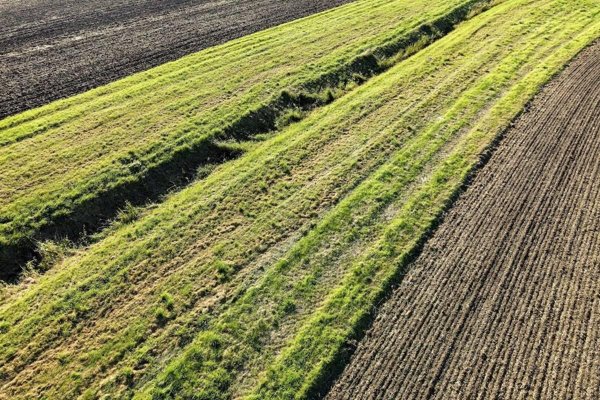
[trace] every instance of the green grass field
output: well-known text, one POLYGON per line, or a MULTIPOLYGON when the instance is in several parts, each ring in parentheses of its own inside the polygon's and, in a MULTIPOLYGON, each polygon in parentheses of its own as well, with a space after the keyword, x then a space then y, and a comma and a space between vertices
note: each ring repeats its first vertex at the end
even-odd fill
POLYGON ((17 115, 0 121, 0 265, 7 275, 30 258, 36 242, 66 236, 76 241, 86 232, 95 231, 128 203, 139 204, 158 199, 176 187, 183 185, 205 166, 238 156, 246 148, 222 141, 252 141, 288 122, 301 118, 304 110, 325 104, 386 67, 391 60, 414 50, 450 30, 453 23, 464 18, 488 0, 446 0, 434 3, 422 0, 361 0, 348 5, 239 39, 195 54, 74 97, 17 115))
MULTIPOLYGON (((0 310, 0 398, 87 398, 302 399, 315 397, 344 359, 349 344, 360 332, 380 297, 402 276, 408 261, 481 158, 525 105, 574 55, 600 35, 600 4, 594 0, 505 0, 458 26, 455 30, 340 97, 262 141, 246 147, 243 156, 216 167, 209 175, 99 234, 93 243, 58 262, 46 273, 3 288, 0 310)), ((63 150, 79 160, 52 167, 53 175, 66 168, 56 186, 74 178, 73 194, 95 181, 111 184, 101 166, 131 148, 158 149, 153 143, 169 144, 161 157, 174 150, 179 139, 192 140, 189 135, 160 128, 212 123, 210 132, 286 87, 293 87, 373 45, 403 33, 462 2, 445 2, 433 11, 431 1, 360 2, 222 46, 68 100, 3 121, 6 152, 29 139, 7 144, 23 127, 59 124, 32 137, 45 149, 62 149, 77 129, 87 138, 92 152, 105 145, 105 159, 78 153, 79 145, 63 150), (286 28, 301 36, 325 34, 334 24, 317 23, 338 14, 348 27, 336 29, 349 45, 338 49, 332 36, 299 51, 316 59, 288 76, 290 67, 273 68, 265 84, 252 86, 239 64, 221 61, 221 68, 231 68, 230 97, 207 84, 205 98, 194 92, 194 77, 203 82, 200 59, 215 62, 214 51, 236 58, 256 49, 247 43, 281 41, 286 28), (385 17, 395 7, 411 7, 398 20, 385 17), (152 97, 156 84, 173 98, 152 97), (359 10, 373 6, 373 15, 363 21, 359 10), (85 113, 86 107, 99 107, 97 112, 85 113), (306 23, 306 33, 293 28, 306 23), (141 136, 149 146, 138 146, 141 136)), ((19 196, 37 203, 60 201, 46 178, 31 174, 34 189, 19 196)), ((5 191, 2 198, 16 214, 23 203, 13 202, 5 191)), ((107 169, 108 173, 130 180, 131 170, 107 169)), ((281 60, 273 53, 262 55, 274 63, 281 60)), ((41 168, 51 161, 38 156, 41 168)), ((253 60, 247 65, 264 66, 253 60)))

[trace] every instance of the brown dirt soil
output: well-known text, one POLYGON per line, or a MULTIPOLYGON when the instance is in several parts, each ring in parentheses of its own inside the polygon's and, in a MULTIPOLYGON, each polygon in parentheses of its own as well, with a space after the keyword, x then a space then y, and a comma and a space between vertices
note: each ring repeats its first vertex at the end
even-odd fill
POLYGON ((479 173, 448 214, 402 281, 379 311, 377 317, 327 398, 340 399, 600 399, 600 83, 600 43, 596 43, 575 59, 560 76, 547 86, 505 136, 489 162, 479 173))
POLYGON ((178 58, 184 55, 263 29, 347 3, 352 0, 140 0, 112 0, 92 1, 70 0, 0 0, 0 104, 0 118, 96 87, 123 77, 178 58))

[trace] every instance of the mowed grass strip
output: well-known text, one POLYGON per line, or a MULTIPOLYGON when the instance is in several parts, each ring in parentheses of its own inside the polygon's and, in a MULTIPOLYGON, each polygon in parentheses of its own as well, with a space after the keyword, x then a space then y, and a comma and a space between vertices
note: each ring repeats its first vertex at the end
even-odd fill
POLYGON ((247 139, 254 134, 277 128, 279 113, 286 117, 285 109, 308 107, 332 101, 338 91, 344 91, 378 69, 388 58, 403 52, 402 45, 422 44, 440 32, 429 25, 439 22, 444 30, 450 24, 442 18, 464 18, 473 6, 488 2, 479 0, 446 0, 433 4, 424 0, 360 0, 354 3, 209 49, 77 96, 17 115, 0 121, 0 271, 17 268, 8 264, 30 257, 36 240, 67 236, 76 239, 85 231, 94 231, 129 201, 138 204, 158 198, 171 188, 185 183, 203 163, 212 163, 237 156, 239 151, 215 144, 215 139, 247 139))
POLYGON ((479 77, 439 118, 402 147, 393 158, 356 189, 304 238, 297 243, 258 283, 230 305, 162 375, 141 398, 159 398, 179 393, 207 398, 226 398, 222 390, 232 380, 243 389, 234 395, 256 399, 315 398, 322 394, 348 350, 349 343, 359 334, 374 307, 392 283, 399 279, 412 255, 486 150, 532 97, 564 64, 600 34, 599 5, 590 2, 512 0, 463 25, 460 29, 382 77, 392 86, 412 62, 421 65, 433 59, 462 53, 474 58, 494 56, 481 71, 470 71, 479 77), (245 384, 253 371, 259 380, 254 386, 245 384), (484 38, 487 46, 483 51, 477 43, 484 38))
POLYGON ((174 195, 139 220, 120 227, 98 243, 56 265, 49 273, 17 286, 5 288, 0 317, 0 396, 15 398, 41 397, 56 398, 125 398, 136 394, 141 398, 302 398, 313 394, 386 286, 401 272, 408 257, 486 148, 541 86, 574 55, 600 33, 599 4, 590 0, 509 0, 493 8, 426 49, 260 145, 239 159, 221 166, 209 177, 174 195))

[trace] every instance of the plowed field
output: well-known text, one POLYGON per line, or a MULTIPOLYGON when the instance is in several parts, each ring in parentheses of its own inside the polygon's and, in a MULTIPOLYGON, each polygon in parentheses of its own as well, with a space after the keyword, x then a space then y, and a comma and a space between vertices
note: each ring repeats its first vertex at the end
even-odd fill
POLYGON ((0 118, 89 89, 178 58, 184 55, 272 26, 346 3, 351 0, 245 0, 241 1, 221 0, 144 0, 140 1, 124 0, 81 1, 77 0, 28 0, 15 2, 1 0, 0 5, 0 106, 0 118))
POLYGON ((508 132, 490 161, 479 173, 436 232, 390 299, 380 310, 372 328, 358 346, 352 360, 328 395, 329 399, 600 399, 600 64, 600 44, 586 50, 534 100, 531 106, 508 132))

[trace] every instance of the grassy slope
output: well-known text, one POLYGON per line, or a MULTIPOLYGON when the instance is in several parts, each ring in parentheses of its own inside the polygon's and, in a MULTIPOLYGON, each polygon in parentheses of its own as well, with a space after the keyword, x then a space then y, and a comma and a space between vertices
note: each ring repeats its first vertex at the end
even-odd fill
MULTIPOLYGON (((423 0, 361 0, 354 3, 215 47, 74 97, 56 102, 0 121, 0 257, 0 263, 17 258, 8 249, 12 246, 31 246, 28 238, 41 239, 52 234, 54 229, 63 229, 60 234, 76 234, 87 225, 95 228, 102 218, 110 217, 127 200, 143 201, 147 195, 166 192, 173 182, 179 182, 178 172, 186 168, 194 170, 199 159, 228 156, 211 149, 210 142, 227 127, 231 127, 244 116, 279 97, 284 89, 294 92, 323 75, 330 74, 360 56, 395 43, 422 25, 446 14, 460 5, 478 2, 471 0, 446 0, 433 3, 423 0)), ((242 137, 257 124, 271 124, 261 116, 242 127, 242 137)))
POLYGON ((581 48, 600 34, 599 5, 591 0, 509 0, 461 27, 457 31, 299 123, 295 124, 242 157, 217 169, 211 176, 171 197, 135 223, 123 226, 92 247, 64 261, 36 282, 5 291, 4 303, 0 308, 0 397, 23 398, 45 395, 49 398, 69 398, 107 393, 113 398, 139 391, 138 396, 193 395, 206 399, 248 394, 258 398, 288 398, 310 393, 389 281, 403 269, 405 259, 476 162, 479 155, 548 78, 581 48))
POLYGON ((480 155, 545 81, 579 50, 600 34, 600 23, 589 25, 600 14, 600 7, 589 2, 579 2, 589 13, 581 15, 572 3, 565 1, 511 1, 466 24, 459 30, 384 76, 385 80, 403 77, 410 64, 422 65, 433 57, 447 57, 462 53, 480 60, 494 54, 477 79, 446 111, 443 117, 426 128, 353 192, 314 229, 287 253, 260 282, 238 299, 167 369, 151 392, 156 399, 167 393, 199 393, 201 398, 218 398, 221 383, 228 382, 230 372, 243 368, 250 357, 260 357, 261 379, 249 396, 255 399, 304 397, 315 394, 349 340, 353 337, 384 290, 399 277, 410 255, 477 162, 480 155), (263 342, 289 317, 296 326, 290 341, 282 340, 275 361, 263 342), (345 272, 334 289, 325 276, 341 258, 345 272), (455 135, 460 136, 443 157, 437 160, 429 158, 455 135), (428 163, 430 169, 422 182, 406 193, 408 183, 416 179, 428 163), (298 307, 308 311, 305 322, 295 314, 298 307), (354 243, 363 240, 358 252, 354 243))

